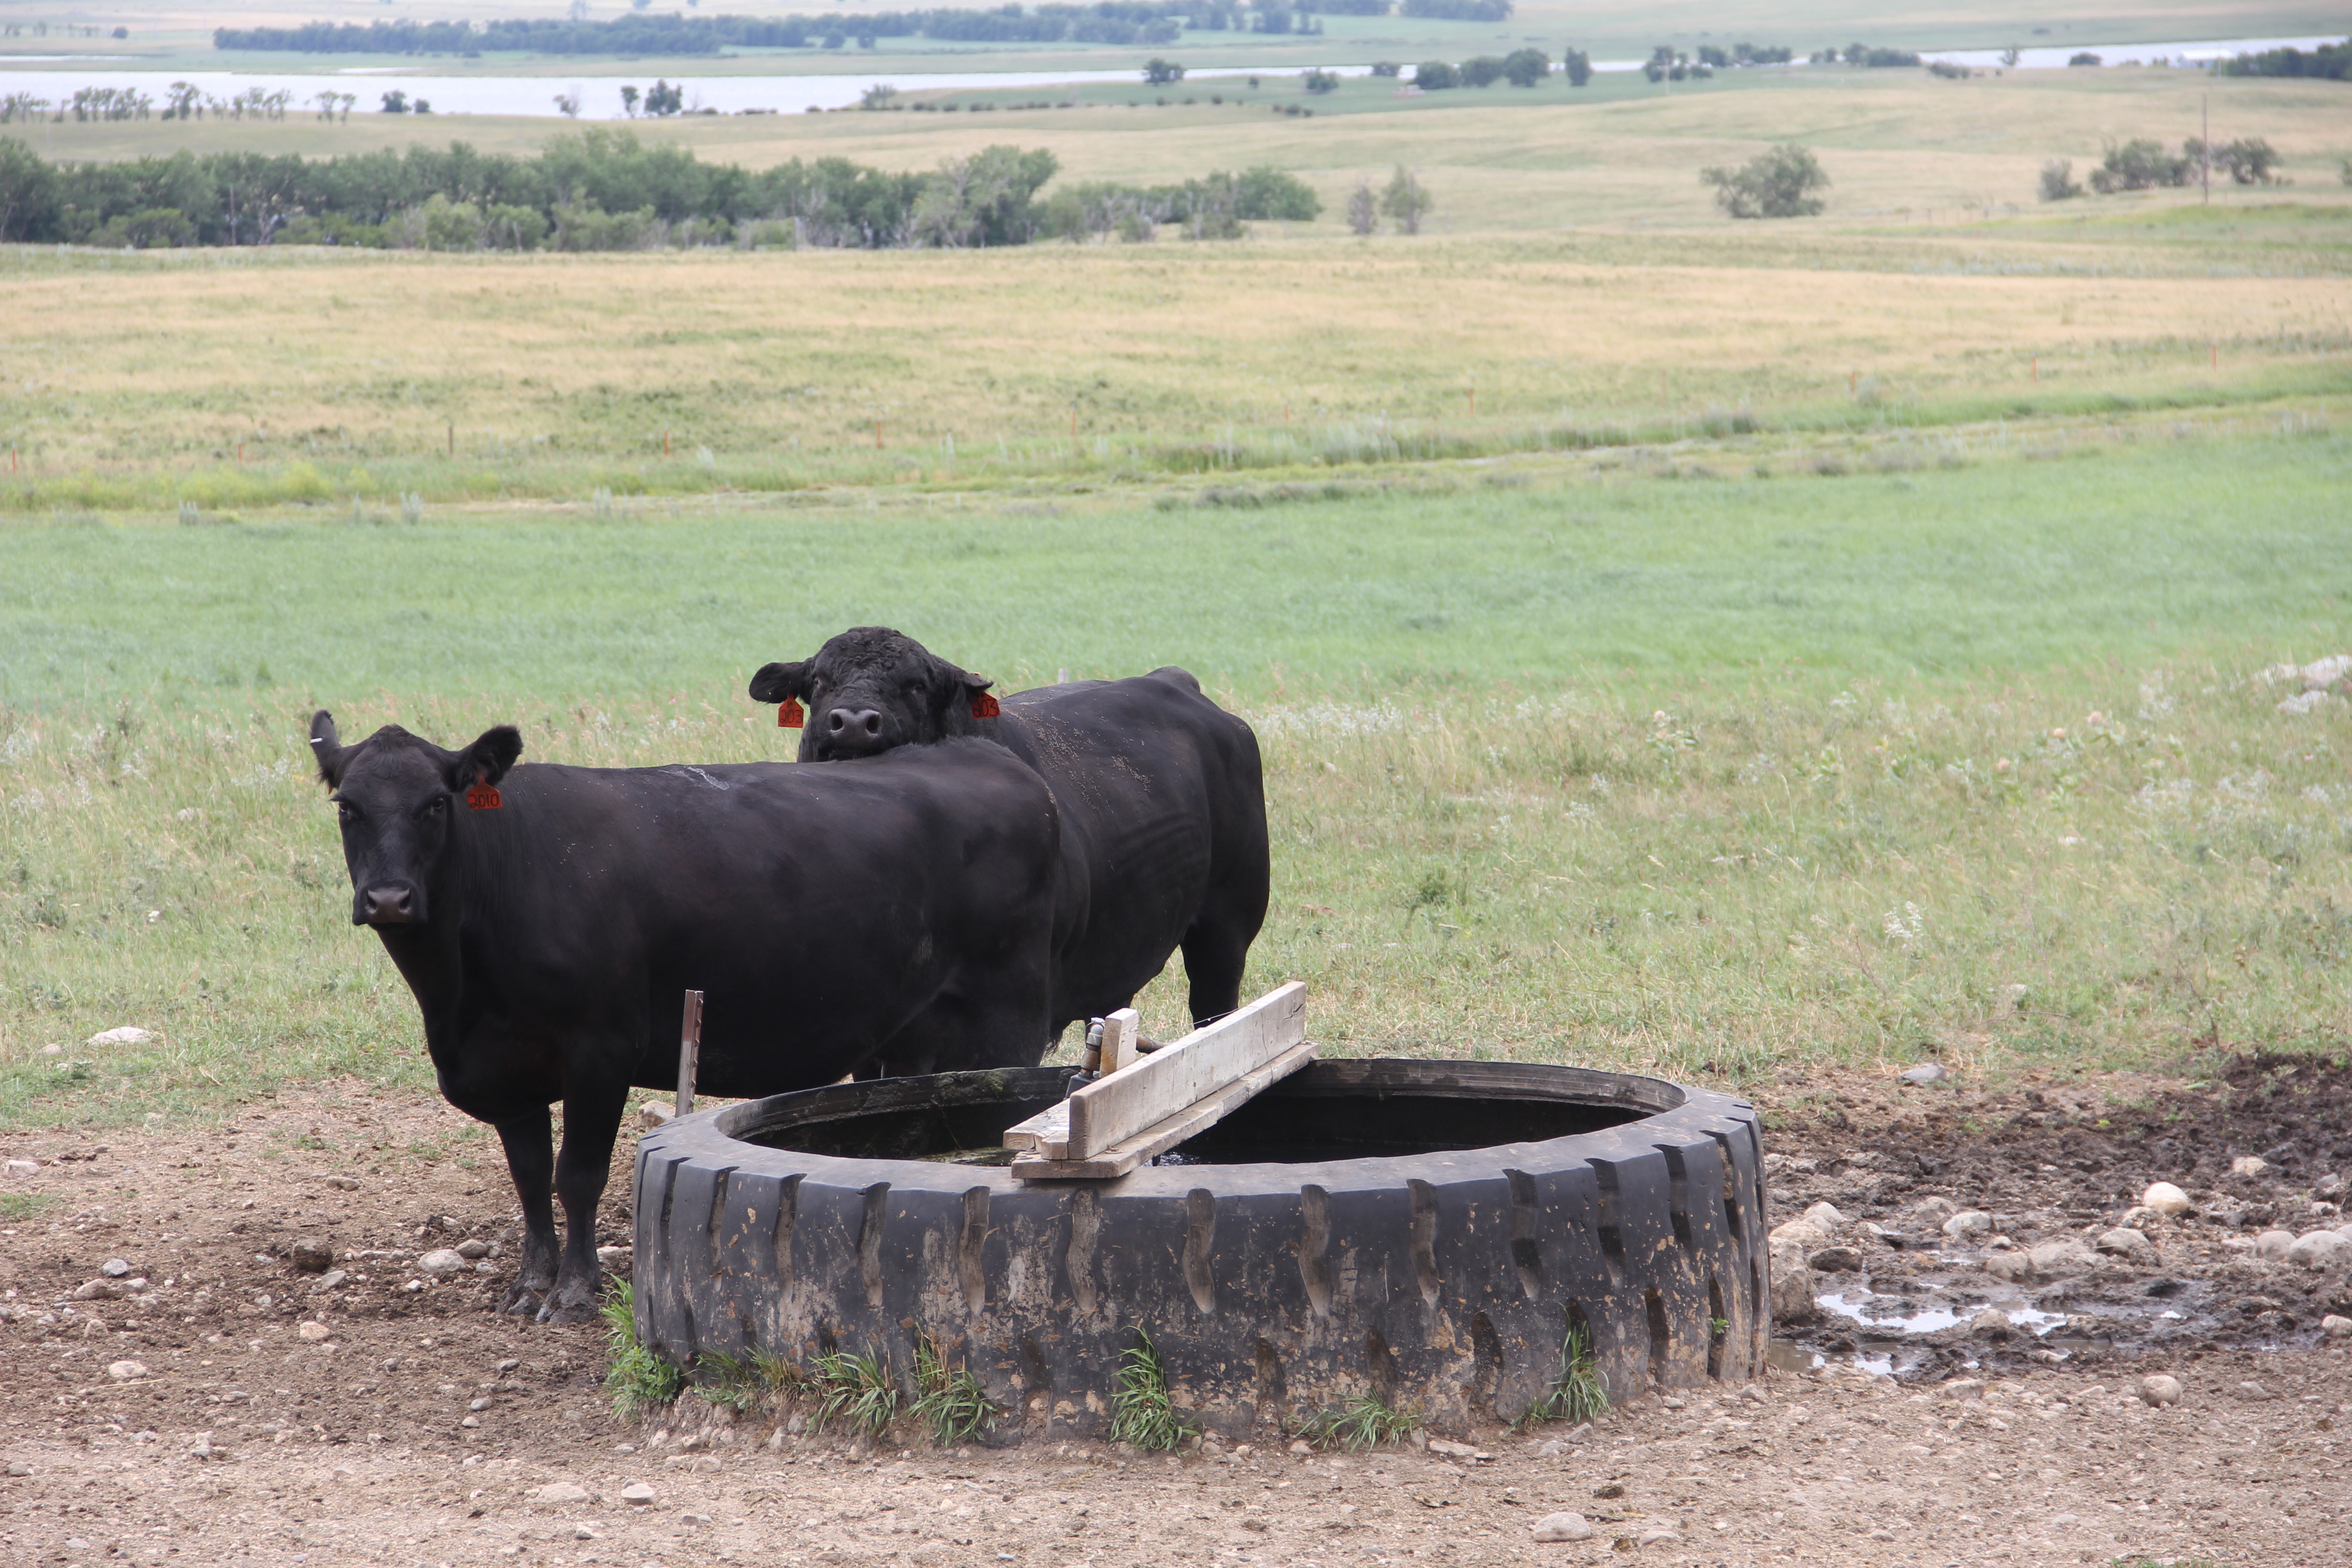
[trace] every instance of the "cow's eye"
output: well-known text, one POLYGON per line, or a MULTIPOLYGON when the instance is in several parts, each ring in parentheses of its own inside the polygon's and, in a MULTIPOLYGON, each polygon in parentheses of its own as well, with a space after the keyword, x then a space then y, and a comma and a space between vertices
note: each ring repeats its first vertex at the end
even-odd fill
POLYGON ((434 796, 427 801, 424 808, 425 813, 429 816, 442 814, 446 808, 446 797, 434 796))
POLYGON ((336 805, 340 820, 347 824, 358 820, 360 814, 354 806, 348 802, 337 801, 336 805))

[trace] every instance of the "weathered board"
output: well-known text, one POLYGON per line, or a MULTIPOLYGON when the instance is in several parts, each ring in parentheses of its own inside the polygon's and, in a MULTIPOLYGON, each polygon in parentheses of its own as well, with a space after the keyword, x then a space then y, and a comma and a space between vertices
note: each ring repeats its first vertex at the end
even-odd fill
POLYGON ((1085 1159, 1181 1111, 1305 1041, 1305 984, 1292 981, 1158 1051, 1081 1088, 1070 1097, 1066 1159, 1085 1159))
POLYGON ((1181 1110, 1097 1153, 1078 1158, 1048 1157, 1042 1140, 1034 1149, 1014 1157, 1008 1169, 1023 1181, 1116 1178, 1129 1173, 1146 1161, 1205 1131, 1266 1088, 1315 1061, 1318 1051, 1312 1043, 1302 1042, 1181 1110))

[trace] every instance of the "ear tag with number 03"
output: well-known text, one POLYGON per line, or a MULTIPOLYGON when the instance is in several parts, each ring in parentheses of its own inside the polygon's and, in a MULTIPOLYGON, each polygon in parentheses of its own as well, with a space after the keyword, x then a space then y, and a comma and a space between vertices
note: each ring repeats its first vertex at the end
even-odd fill
POLYGON ((478 774, 478 780, 467 792, 466 799, 469 808, 476 811, 498 809, 503 805, 500 792, 478 774))
POLYGON ((803 726, 805 714, 803 706, 797 698, 787 697, 779 704, 777 724, 782 728, 800 728, 803 726))
POLYGON ((974 694, 971 699, 970 708, 971 716, 975 719, 988 719, 1000 717, 1001 708, 997 700, 992 693, 982 691, 974 694))

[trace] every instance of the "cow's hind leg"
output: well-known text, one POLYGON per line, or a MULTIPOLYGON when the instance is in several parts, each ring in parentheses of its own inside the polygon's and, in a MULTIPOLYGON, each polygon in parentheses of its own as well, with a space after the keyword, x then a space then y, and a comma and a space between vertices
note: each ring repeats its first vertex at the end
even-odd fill
POLYGON ((555 1190, 564 1206, 567 1233, 556 1282, 539 1312, 540 1321, 570 1323, 590 1321, 597 1315, 602 1276, 595 1248, 595 1212, 604 1186, 628 1088, 625 1079, 584 1088, 565 1099, 565 1133, 555 1168, 555 1190))
POLYGON ((525 1235, 521 1264, 515 1281, 500 1309, 508 1313, 527 1314, 539 1310, 543 1296, 557 1284, 560 1247, 554 1226, 551 1187, 555 1165, 550 1112, 543 1105, 495 1124, 505 1150, 510 1174, 522 1207, 525 1235))
POLYGON ((1213 890, 1181 942, 1185 966, 1191 1017, 1197 1027, 1238 1007, 1248 951, 1263 920, 1263 904, 1254 911, 1229 909, 1213 890))

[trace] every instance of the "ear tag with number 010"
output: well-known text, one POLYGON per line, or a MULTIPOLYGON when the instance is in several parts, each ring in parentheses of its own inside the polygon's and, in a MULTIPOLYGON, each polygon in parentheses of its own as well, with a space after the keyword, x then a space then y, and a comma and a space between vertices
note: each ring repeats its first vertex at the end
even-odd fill
POLYGON ((803 726, 805 714, 803 706, 797 698, 787 697, 779 704, 777 724, 782 728, 800 728, 803 726))
POLYGON ((469 808, 476 811, 498 809, 503 805, 500 792, 478 774, 478 780, 467 792, 466 799, 469 808))

